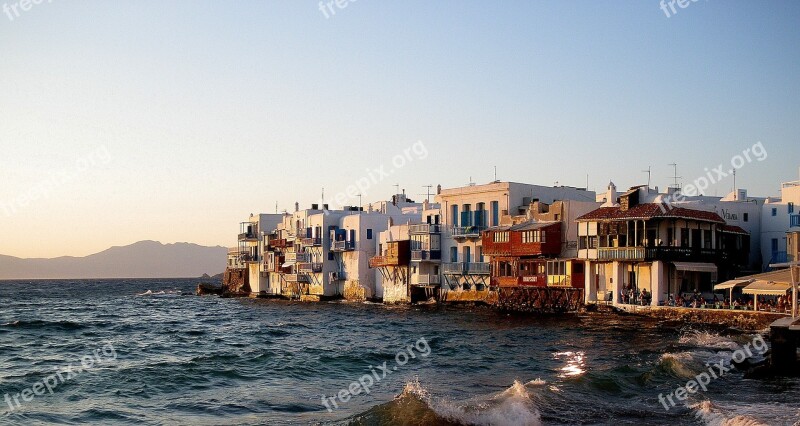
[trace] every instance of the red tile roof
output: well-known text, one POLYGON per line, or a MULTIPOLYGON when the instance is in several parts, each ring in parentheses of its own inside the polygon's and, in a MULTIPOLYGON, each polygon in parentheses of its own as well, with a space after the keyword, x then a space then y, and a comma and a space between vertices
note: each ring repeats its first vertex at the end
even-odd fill
POLYGON ((602 207, 577 218, 576 221, 596 221, 646 219, 663 218, 687 219, 726 224, 725 221, 717 213, 680 207, 673 207, 665 204, 648 203, 637 205, 623 212, 619 207, 602 207))
POLYGON ((741 234, 745 235, 749 235, 749 232, 738 226, 732 225, 726 225, 728 224, 722 226, 722 232, 733 233, 741 234))

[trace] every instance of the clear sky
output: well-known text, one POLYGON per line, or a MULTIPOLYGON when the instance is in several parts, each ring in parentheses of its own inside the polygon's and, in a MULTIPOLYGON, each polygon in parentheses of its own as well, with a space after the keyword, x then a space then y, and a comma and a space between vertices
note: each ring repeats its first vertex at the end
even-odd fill
MULTIPOLYGON (((9 6, 0 17, 0 254, 28 257, 83 255, 145 239, 233 246, 239 223, 250 214, 317 202, 323 186, 329 199, 382 165, 390 175, 364 190, 364 201, 390 197, 396 183, 418 199, 428 183, 447 187, 492 180, 494 165, 499 179, 541 184, 586 185, 599 191, 612 179, 620 188, 647 182, 646 167, 652 166, 652 185, 667 186, 674 161, 685 183, 701 175, 761 141, 769 156, 739 169, 737 183, 755 195, 778 195, 780 182, 799 178, 800 149, 800 2, 699 0, 667 17, 657 0, 613 1, 397 1, 361 0, 321 10, 319 1, 47 1, 22 9, 19 0, 0 0, 9 6), (426 157, 410 151, 404 166, 394 167, 391 160, 421 140, 426 157)), ((733 187, 728 177, 706 191, 722 195, 733 187)))

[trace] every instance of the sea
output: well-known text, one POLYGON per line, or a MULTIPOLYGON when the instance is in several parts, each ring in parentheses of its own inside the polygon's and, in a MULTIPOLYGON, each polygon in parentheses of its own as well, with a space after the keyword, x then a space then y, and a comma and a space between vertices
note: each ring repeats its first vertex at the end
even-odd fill
POLYGON ((800 425, 800 380, 792 378, 749 379, 730 361, 749 344, 753 363, 764 359, 754 344, 761 338, 759 334, 678 326, 635 316, 594 313, 551 316, 511 315, 485 307, 395 306, 361 302, 306 303, 261 299, 240 299, 193 295, 198 280, 185 279, 129 280, 0 281, 0 424, 192 425, 767 425, 800 425), (705 372, 705 390, 686 384, 705 372), (674 407, 664 396, 673 395, 674 407))

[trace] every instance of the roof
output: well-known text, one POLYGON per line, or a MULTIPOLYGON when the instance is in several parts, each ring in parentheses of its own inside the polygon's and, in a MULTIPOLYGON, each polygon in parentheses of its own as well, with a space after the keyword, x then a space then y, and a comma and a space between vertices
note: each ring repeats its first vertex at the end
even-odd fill
POLYGON ((714 290, 727 290, 735 287, 744 286, 750 284, 755 280, 749 279, 734 279, 718 284, 714 286, 714 290))
POLYGON ((738 226, 733 225, 729 225, 725 224, 727 225, 723 225, 721 230, 722 232, 740 234, 745 235, 749 235, 749 232, 738 226))
POLYGON ((747 294, 770 295, 784 295, 792 284, 792 278, 790 274, 790 269, 782 269, 778 270, 742 277, 721 284, 715 287, 715 289, 729 283, 736 281, 748 282, 749 285, 743 289, 743 293, 747 294))
POLYGON ((712 263, 690 262, 672 262, 676 269, 682 271, 708 272, 715 273, 717 272, 717 266, 712 263))
POLYGON ((609 221, 639 219, 643 220, 657 218, 668 218, 697 220, 709 222, 725 224, 725 221, 717 213, 680 207, 673 207, 660 203, 646 203, 637 205, 624 211, 619 207, 601 207, 577 218, 576 221, 590 221, 611 220, 609 221))
POLYGON ((511 231, 524 231, 535 230, 545 228, 549 226, 562 223, 558 221, 527 221, 522 223, 513 225, 507 225, 491 227, 486 230, 490 232, 511 231))
POLYGON ((785 295, 787 291, 791 288, 791 283, 757 280, 743 289, 743 294, 768 295, 785 295))

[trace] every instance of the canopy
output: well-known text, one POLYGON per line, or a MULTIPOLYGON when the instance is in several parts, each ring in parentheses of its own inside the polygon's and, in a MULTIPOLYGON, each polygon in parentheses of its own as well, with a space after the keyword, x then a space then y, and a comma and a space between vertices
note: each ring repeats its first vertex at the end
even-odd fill
POLYGON ((288 267, 292 265, 292 264, 287 262, 283 264, 280 266, 284 268, 287 267, 288 267))
POLYGON ((713 290, 725 290, 732 289, 736 287, 743 286, 750 284, 755 280, 752 279, 734 279, 715 285, 713 290))
POLYGON ((684 271, 706 272, 717 273, 717 266, 711 263, 687 262, 673 262, 677 270, 684 271))
POLYGON ((743 289, 743 293, 757 295, 785 295, 791 287, 791 283, 757 280, 743 289))

